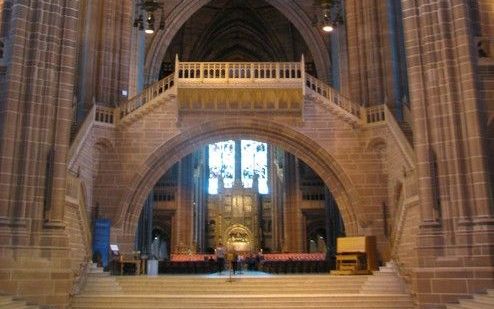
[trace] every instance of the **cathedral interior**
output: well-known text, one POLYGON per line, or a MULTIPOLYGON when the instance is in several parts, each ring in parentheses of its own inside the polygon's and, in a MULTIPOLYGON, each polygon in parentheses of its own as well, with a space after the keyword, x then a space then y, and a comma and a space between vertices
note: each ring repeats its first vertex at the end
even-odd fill
POLYGON ((494 247, 494 1, 490 0, 71 0, 0 0, 0 295, 48 308, 84 308, 75 300, 89 285, 93 262, 108 269, 113 261, 124 269, 124 255, 132 255, 130 270, 140 273, 142 260, 181 261, 213 257, 220 242, 230 253, 263 254, 266 260, 292 262, 300 257, 322 261, 318 271, 330 279, 352 255, 358 269, 363 249, 367 265, 359 270, 369 276, 379 267, 392 266, 416 308, 443 308, 468 299, 480 299, 478 293, 494 294, 494 247), (342 253, 337 247, 350 240, 365 239, 364 248, 342 253), (119 247, 118 257, 112 256, 110 243, 119 247))

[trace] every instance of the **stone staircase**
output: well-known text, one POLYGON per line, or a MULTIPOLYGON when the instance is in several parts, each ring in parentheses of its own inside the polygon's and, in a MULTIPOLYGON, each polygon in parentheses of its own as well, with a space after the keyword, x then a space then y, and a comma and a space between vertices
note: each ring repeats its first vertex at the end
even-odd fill
POLYGON ((95 263, 92 263, 90 266, 87 279, 86 284, 81 294, 86 295, 93 297, 97 297, 100 295, 115 295, 122 294, 122 290, 117 281, 116 277, 111 276, 109 272, 104 272, 101 267, 97 267, 95 263))
POLYGON ((29 309, 40 308, 40 307, 36 305, 32 305, 25 301, 16 299, 15 297, 7 295, 0 295, 0 308, 19 309, 29 309))
POLYGON ((92 277, 82 294, 75 297, 72 303, 73 309, 92 308, 249 308, 393 308, 416 308, 409 294, 404 292, 401 282, 397 288, 393 285, 400 281, 390 279, 397 274, 382 269, 383 274, 368 276, 338 276, 325 274, 319 275, 276 275, 265 277, 237 277, 230 281, 227 276, 221 277, 214 277, 206 275, 156 276, 130 276, 112 277, 106 276, 92 277), (377 289, 365 288, 370 279, 374 284, 384 285, 377 289), (381 277, 376 280, 372 277, 381 277))
POLYGON ((373 272, 373 276, 369 276, 366 282, 362 286, 359 293, 366 294, 378 293, 397 294, 404 294, 409 293, 407 289, 406 285, 402 278, 398 275, 398 271, 395 264, 392 262, 387 262, 385 266, 379 267, 379 271, 373 272))
POLYGON ((459 304, 452 304, 447 306, 447 309, 490 309, 494 308, 494 290, 488 290, 485 294, 474 294, 472 299, 463 299, 459 301, 459 304))

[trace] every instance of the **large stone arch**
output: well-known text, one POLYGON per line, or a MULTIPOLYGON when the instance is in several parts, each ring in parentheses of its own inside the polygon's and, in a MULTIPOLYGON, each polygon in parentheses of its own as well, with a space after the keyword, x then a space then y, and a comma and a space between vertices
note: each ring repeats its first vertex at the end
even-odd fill
MULTIPOLYGON (((161 62, 173 38, 186 21, 196 12, 211 0, 183 0, 170 13, 166 19, 166 25, 170 25, 163 31, 158 32, 151 43, 146 55, 145 66, 144 70, 146 83, 150 83, 158 79, 161 66, 161 62)), ((325 80, 328 78, 330 65, 329 60, 329 53, 326 44, 317 29, 312 26, 312 22, 299 5, 293 1, 275 0, 264 0, 269 4, 279 10, 297 29, 305 40, 314 60, 317 72, 320 79, 325 80)))
POLYGON ((158 147, 137 170, 133 179, 122 202, 120 219, 114 227, 122 232, 126 239, 134 234, 142 207, 149 193, 161 176, 179 160, 200 147, 210 143, 228 139, 237 139, 244 138, 253 139, 274 144, 293 154, 301 159, 319 174, 330 190, 336 200, 345 224, 347 235, 355 235, 359 233, 359 221, 357 215, 361 200, 356 188, 337 161, 322 147, 318 143, 307 136, 287 126, 265 120, 250 118, 232 120, 226 119, 207 121, 177 135, 158 147))

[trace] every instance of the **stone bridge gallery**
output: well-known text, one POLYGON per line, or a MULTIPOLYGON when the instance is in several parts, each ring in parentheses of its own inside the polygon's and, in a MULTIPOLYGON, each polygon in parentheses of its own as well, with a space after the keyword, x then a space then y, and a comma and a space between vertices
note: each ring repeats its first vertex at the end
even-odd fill
POLYGON ((318 0, 314 1, 244 0, 50 0, 0 0, 0 306, 56 308, 235 308, 239 306, 262 308, 440 308, 493 307, 493 214, 494 152, 493 31, 494 9, 491 0, 416 1, 412 0, 318 0), (223 254, 226 259, 226 271, 217 272, 223 254))

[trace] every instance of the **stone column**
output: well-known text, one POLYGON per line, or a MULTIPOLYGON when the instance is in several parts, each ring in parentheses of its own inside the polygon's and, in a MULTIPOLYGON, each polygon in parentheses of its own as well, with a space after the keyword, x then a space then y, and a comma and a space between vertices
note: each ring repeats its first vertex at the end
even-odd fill
POLYGON ((283 207, 283 198, 284 192, 282 187, 283 185, 277 171, 278 168, 275 164, 275 153, 280 150, 271 145, 269 153, 269 160, 270 164, 268 165, 269 175, 270 192, 272 200, 272 209, 271 213, 272 221, 272 250, 277 251, 281 250, 281 245, 283 238, 283 214, 284 216, 283 207))
POLYGON ((194 240, 197 244, 197 248, 200 252, 204 252, 206 248, 206 230, 207 226, 208 190, 208 179, 209 177, 206 157, 207 147, 199 151, 196 157, 197 163, 197 170, 195 171, 194 186, 195 197, 194 198, 195 218, 194 229, 195 231, 194 240))
MULTIPOLYGON (((347 0, 345 3, 348 63, 349 72, 348 77, 350 96, 354 101, 364 106, 370 106, 383 104, 386 98, 392 96, 391 87, 388 85, 391 81, 390 75, 391 67, 390 51, 386 47, 389 40, 387 30, 386 1, 378 0, 347 0)), ((343 91, 348 90, 344 86, 343 91)), ((346 78, 345 74, 341 77, 346 78)))
POLYGON ((85 116, 92 106, 94 102, 95 98, 96 76, 97 70, 96 66, 98 62, 97 55, 101 33, 102 23, 102 8, 105 1, 86 1, 82 3, 81 8, 82 20, 80 21, 82 28, 80 32, 80 42, 78 65, 78 70, 76 96, 77 101, 76 120, 79 124, 83 121, 85 116))
POLYGON ((285 155, 285 167, 284 171, 285 191, 284 224, 285 222, 284 229, 283 250, 289 252, 299 252, 303 251, 302 244, 302 215, 300 211, 299 176, 297 158, 291 154, 287 153, 285 155))
POLYGON ((2 285, 4 292, 25 297, 34 302, 52 307, 67 307, 69 299, 69 291, 73 281, 68 238, 64 230, 64 217, 66 177, 66 160, 69 144, 69 132, 74 91, 74 72, 76 56, 79 10, 80 0, 60 0, 46 1, 22 0, 18 1, 0 1, 2 37, 6 37, 3 63, 7 67, 0 70, 0 235, 0 272, 4 274, 2 285), (24 275, 37 272, 38 276, 24 275), (4 32, 8 24, 8 33, 4 32))
POLYGON ((417 158, 417 171, 422 223, 417 242, 418 267, 414 268, 414 286, 420 286, 417 292, 417 298, 420 308, 428 308, 438 303, 451 302, 482 287, 489 287, 493 284, 478 279, 476 274, 487 268, 492 269, 491 227, 493 222, 492 213, 493 208, 486 159, 487 153, 483 147, 486 131, 481 120, 483 111, 483 99, 479 94, 478 71, 474 39, 472 35, 472 21, 467 2, 461 0, 441 1, 426 1, 402 0, 410 92, 410 99, 414 123, 414 141, 417 158), (447 273, 448 280, 435 280, 436 274, 447 273))
POLYGON ((476 217, 489 217, 492 201, 489 196, 489 179, 487 175, 486 154, 483 148, 483 132, 479 117, 481 112, 474 68, 473 42, 469 34, 469 15, 463 1, 456 0, 449 2, 435 1, 418 9, 414 1, 403 1, 410 82, 412 112, 414 116, 415 146, 417 155, 419 186, 424 222, 438 220, 433 207, 439 202, 446 218, 461 217, 468 221, 476 217), (435 186, 439 191, 433 192, 435 186))
POLYGON ((241 140, 235 140, 235 174, 234 187, 238 187, 239 188, 243 187, 242 182, 241 176, 242 171, 241 164, 241 140))
POLYGON ((97 1, 100 7, 98 11, 102 12, 97 55, 97 66, 98 70, 95 79, 95 96, 96 102, 104 105, 113 106, 117 105, 120 101, 128 99, 122 96, 122 90, 129 90, 129 79, 132 30, 133 1, 106 0, 104 1, 97 1))
POLYGON ((193 169, 192 167, 193 155, 188 155, 181 160, 179 166, 178 198, 175 227, 176 227, 178 233, 176 246, 184 246, 187 248, 191 248, 192 244, 193 218, 193 169))
POLYGON ((10 4, 11 12, 9 38, 4 51, 8 68, 2 82, 0 92, 0 120, 2 126, 0 140, 0 192, 1 215, 19 218, 31 217, 39 219, 44 215, 47 220, 61 224, 63 217, 65 178, 65 162, 69 141, 69 132, 74 84, 74 72, 77 35, 79 1, 44 3, 33 1, 22 1, 10 4), (37 19, 36 25, 27 20, 37 19), (46 40, 52 36, 54 40, 46 40))

